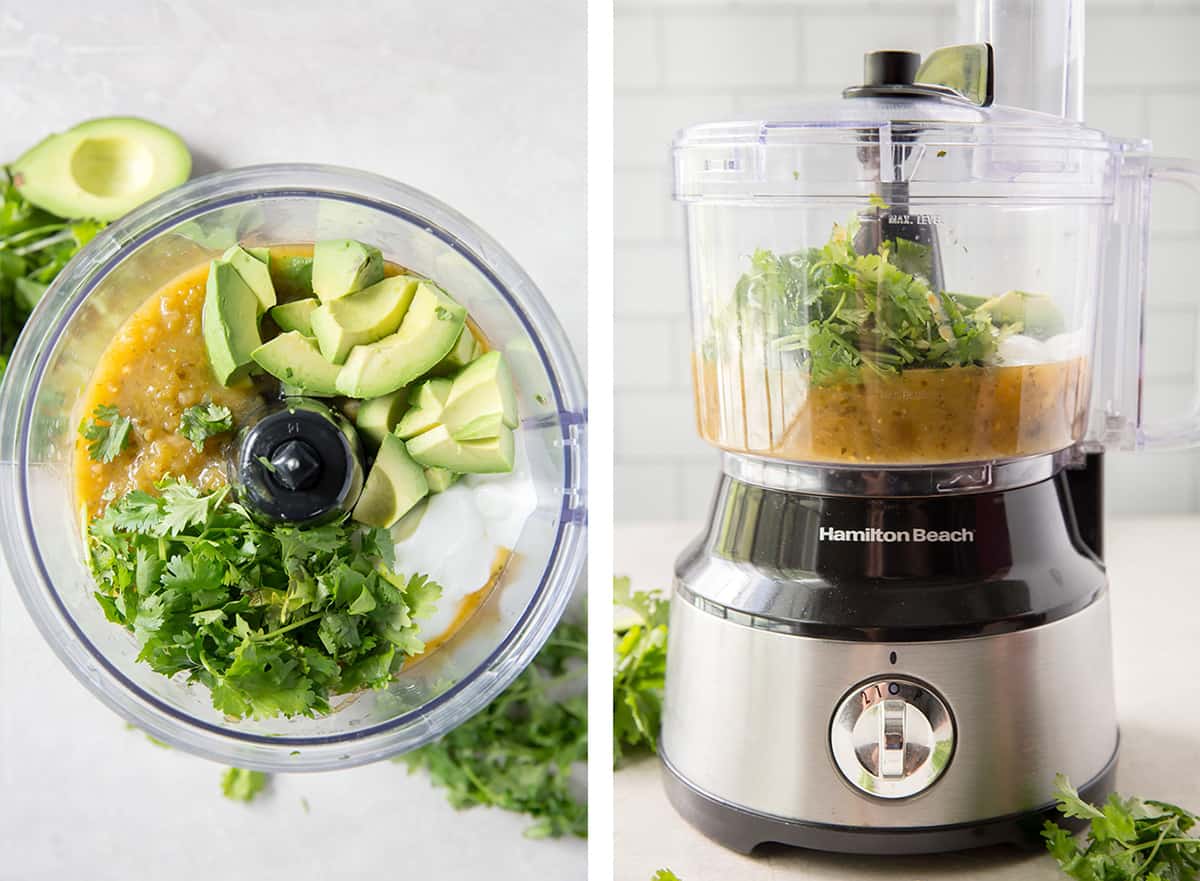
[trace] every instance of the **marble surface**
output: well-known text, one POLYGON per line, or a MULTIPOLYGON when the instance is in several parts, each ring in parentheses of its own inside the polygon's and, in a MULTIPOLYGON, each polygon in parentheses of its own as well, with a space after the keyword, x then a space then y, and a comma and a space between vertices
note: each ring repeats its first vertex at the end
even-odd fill
MULTIPOLYGON (((1200 778, 1193 771, 1200 750, 1200 689, 1192 672, 1200 661, 1195 631, 1200 612, 1196 573, 1200 570, 1200 517, 1173 517, 1110 521, 1108 528, 1108 562, 1113 593, 1115 671, 1122 749, 1117 785, 1121 790, 1200 809, 1200 778)), ((669 866, 685 881, 865 881, 871 879, 902 881, 1060 881, 1063 877, 1050 857, 1002 848, 927 857, 853 857, 778 848, 762 849, 749 858, 726 850, 704 838, 676 815, 663 793, 658 762, 647 758, 617 772, 614 785, 616 881, 647 881, 658 867, 669 866)), ((629 574, 637 588, 669 588, 675 555, 699 532, 699 523, 619 523, 615 534, 616 574, 629 574)))
MULTIPOLYGON (((538 0, 491 5, 363 0, 341 5, 302 0, 281 5, 220 0, 115 0, 101 4, 62 0, 52 3, 0 4, 0 160, 11 159, 48 133, 97 115, 143 115, 176 129, 194 149, 197 173, 266 161, 314 161, 357 167, 401 179, 448 202, 494 235, 532 275, 556 310, 582 361, 585 344, 585 10, 582 1, 538 0)), ((57 662, 31 625, 6 574, 0 575, 0 879, 15 881, 252 878, 262 881, 413 875, 427 879, 583 879, 587 846, 580 840, 538 841, 522 838, 525 817, 482 809, 457 814, 425 778, 388 763, 335 773, 277 778, 266 796, 248 807, 220 797, 220 766, 152 745, 91 697, 57 662)))

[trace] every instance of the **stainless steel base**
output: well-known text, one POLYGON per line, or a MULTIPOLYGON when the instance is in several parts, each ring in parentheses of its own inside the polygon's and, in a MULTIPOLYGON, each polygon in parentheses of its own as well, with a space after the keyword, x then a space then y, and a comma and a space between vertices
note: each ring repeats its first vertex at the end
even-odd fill
MULTIPOLYGON (((1078 784, 1101 780, 1114 761, 1118 739, 1113 696, 1109 606, 1106 592, 1083 610, 1045 625, 997 635, 941 641, 893 643, 828 640, 755 628, 698 608, 677 594, 672 607, 662 750, 670 771, 691 790, 741 818, 729 837, 741 849, 779 838, 777 821, 846 831, 914 833, 948 827, 975 827, 1041 810, 1052 802, 1053 776, 1061 771, 1078 784), (957 733, 955 752, 941 777, 928 790, 906 799, 884 800, 852 787, 835 766, 830 749, 830 727, 835 708, 851 688, 876 676, 909 678, 931 685, 949 705, 957 733), (760 835, 744 818, 763 817, 760 835)), ((834 837, 830 849, 855 851, 851 837, 834 837)))

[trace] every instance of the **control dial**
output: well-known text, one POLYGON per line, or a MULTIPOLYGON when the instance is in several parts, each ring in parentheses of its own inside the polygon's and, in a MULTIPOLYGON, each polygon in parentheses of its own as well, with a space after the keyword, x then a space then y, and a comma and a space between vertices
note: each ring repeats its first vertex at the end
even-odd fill
POLYGON ((880 678, 857 685, 839 703, 831 723, 831 748, 834 761, 842 775, 858 790, 878 798, 897 799, 916 795, 931 786, 947 768, 952 758, 955 745, 954 723, 947 705, 931 688, 912 680, 900 678, 880 678))

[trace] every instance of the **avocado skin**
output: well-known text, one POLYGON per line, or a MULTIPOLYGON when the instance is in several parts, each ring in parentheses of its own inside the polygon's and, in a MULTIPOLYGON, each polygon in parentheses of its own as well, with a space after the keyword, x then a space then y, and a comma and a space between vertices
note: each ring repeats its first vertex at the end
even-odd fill
POLYGON ((381 252, 377 248, 354 240, 345 239, 318 242, 314 247, 312 271, 312 289, 323 304, 376 284, 384 278, 384 264, 381 252))
POLYGON ((202 331, 210 364, 217 379, 223 385, 228 386, 246 376, 253 361, 251 354, 261 346, 258 325, 260 300, 244 281, 233 265, 225 261, 215 260, 210 264, 202 313, 202 331))

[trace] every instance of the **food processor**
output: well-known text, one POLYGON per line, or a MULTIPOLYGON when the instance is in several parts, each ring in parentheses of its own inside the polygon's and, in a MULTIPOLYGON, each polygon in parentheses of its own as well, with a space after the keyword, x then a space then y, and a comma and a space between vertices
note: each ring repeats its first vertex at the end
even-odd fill
POLYGON ((681 815, 713 839, 742 853, 768 842, 850 853, 922 853, 1034 839, 1054 801, 1054 777, 1062 772, 1090 799, 1102 799, 1112 787, 1120 740, 1114 706, 1108 589, 1103 561, 1102 450, 1187 446, 1199 438, 1195 409, 1164 425, 1142 418, 1140 377, 1150 189, 1159 180, 1197 186, 1200 166, 1151 156, 1147 142, 1116 139, 1078 123, 1082 4, 981 3, 974 17, 976 42, 919 55, 894 50, 867 54, 863 82, 849 85, 841 98, 775 119, 699 125, 681 131, 674 144, 675 193, 686 209, 693 329, 693 373, 699 434, 721 451, 721 471, 705 529, 678 559, 672 600, 661 754, 669 797, 681 815), (1027 106, 996 104, 1007 93, 1027 106))
MULTIPOLYGON (((560 618, 576 585, 585 554, 585 400, 580 371, 561 327, 535 284, 498 243, 468 219, 427 194, 381 176, 318 165, 270 165, 233 170, 200 178, 153 201, 102 232, 67 266, 33 312, 11 360, 0 394, 0 513, 4 555, 25 606, 59 659, 108 706, 162 742, 238 767, 277 771, 308 771, 347 767, 395 755, 436 739, 480 710, 508 686, 535 655, 560 618), (472 542, 489 570, 496 544, 504 544, 506 562, 486 596, 472 583, 479 605, 444 644, 406 663, 387 688, 337 696, 327 715, 236 720, 214 710, 207 688, 160 675, 139 661, 135 636, 105 619, 87 563, 72 469, 81 395, 106 347, 131 314, 167 283, 236 245, 310 243, 327 239, 368 240, 392 260, 452 291, 492 349, 503 352, 515 385, 519 420, 516 466, 512 474, 463 478, 416 519, 406 518, 393 534, 406 565, 467 572, 472 542)), ((362 455, 354 428, 323 402, 290 397, 258 414, 238 437, 230 473, 246 508, 273 521, 312 525, 343 518, 364 484, 362 455)), ((448 627, 454 608, 436 612, 448 627)))

